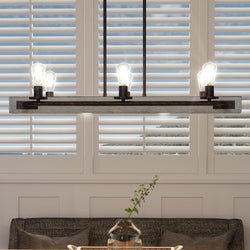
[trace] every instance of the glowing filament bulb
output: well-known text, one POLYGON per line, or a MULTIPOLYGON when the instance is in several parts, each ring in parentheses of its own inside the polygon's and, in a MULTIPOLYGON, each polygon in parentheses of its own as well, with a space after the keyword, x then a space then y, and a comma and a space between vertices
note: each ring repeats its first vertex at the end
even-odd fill
POLYGON ((52 71, 48 71, 45 73, 44 86, 47 92, 53 92, 55 87, 56 79, 56 74, 52 71))
POLYGON ((33 64, 31 67, 32 80, 32 84, 35 86, 43 86, 44 80, 44 78, 46 67, 44 64, 38 62, 38 63, 33 64))
POLYGON ((205 87, 205 86, 214 85, 216 78, 217 69, 217 65, 216 64, 212 62, 208 62, 203 65, 202 69, 197 75, 200 91, 204 91, 205 87))
POLYGON ((133 77, 131 72, 131 68, 129 64, 124 62, 121 62, 117 67, 117 75, 118 81, 120 86, 128 86, 129 90, 131 87, 132 79, 133 77))

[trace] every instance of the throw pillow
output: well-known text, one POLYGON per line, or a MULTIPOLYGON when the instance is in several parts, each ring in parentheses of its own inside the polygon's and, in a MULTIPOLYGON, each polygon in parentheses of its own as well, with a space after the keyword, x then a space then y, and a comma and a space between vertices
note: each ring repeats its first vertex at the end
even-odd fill
POLYGON ((89 230, 87 229, 82 230, 71 236, 61 237, 50 237, 46 235, 35 234, 22 230, 19 229, 18 234, 19 244, 19 249, 66 249, 68 244, 71 244, 79 246, 79 245, 83 245, 87 246, 88 242, 89 230))
POLYGON ((190 237, 190 236, 179 233, 175 233, 168 230, 166 230, 161 237, 160 246, 172 246, 181 245, 183 246, 185 250, 212 250, 210 249, 217 250, 228 250, 228 247, 232 240, 234 233, 234 231, 229 231, 221 235, 213 237, 190 237))

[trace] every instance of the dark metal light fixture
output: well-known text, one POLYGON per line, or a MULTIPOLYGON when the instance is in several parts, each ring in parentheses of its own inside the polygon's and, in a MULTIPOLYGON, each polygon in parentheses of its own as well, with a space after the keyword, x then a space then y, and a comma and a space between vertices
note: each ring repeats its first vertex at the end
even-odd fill
POLYGON ((241 113, 241 97, 237 96, 231 97, 214 97, 214 85, 217 67, 213 62, 206 63, 198 74, 198 80, 200 88, 200 97, 190 96, 152 97, 146 96, 146 37, 146 0, 143 0, 143 92, 142 97, 131 97, 130 93, 130 89, 132 82, 132 75, 130 66, 124 62, 117 66, 117 71, 119 86, 119 95, 115 97, 108 97, 107 94, 107 0, 103 0, 103 97, 95 96, 90 96, 54 97, 55 77, 54 72, 45 72, 45 66, 39 63, 34 64, 31 71, 32 75, 32 79, 34 86, 34 96, 30 97, 10 97, 10 113, 101 113, 192 113, 241 113), (46 97, 43 96, 43 86, 46 90, 46 97))

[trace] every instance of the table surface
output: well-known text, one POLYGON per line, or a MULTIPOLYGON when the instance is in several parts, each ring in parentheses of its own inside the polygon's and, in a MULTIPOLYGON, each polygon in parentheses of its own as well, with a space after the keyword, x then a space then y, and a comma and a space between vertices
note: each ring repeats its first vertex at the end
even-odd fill
MULTIPOLYGON (((71 247, 68 246, 68 249, 71 250, 106 250, 109 248, 106 246, 81 246, 77 247, 72 245, 70 245, 71 247)), ((142 246, 141 250, 179 250, 183 249, 183 246, 167 247, 152 247, 142 246)), ((110 247, 110 249, 118 250, 120 249, 122 250, 127 249, 129 250, 140 249, 139 247, 110 247)))

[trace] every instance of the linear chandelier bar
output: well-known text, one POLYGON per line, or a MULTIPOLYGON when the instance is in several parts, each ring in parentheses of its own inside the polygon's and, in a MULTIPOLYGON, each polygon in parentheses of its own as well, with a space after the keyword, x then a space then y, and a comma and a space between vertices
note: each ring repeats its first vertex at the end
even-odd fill
POLYGON ((187 113, 241 113, 241 97, 220 97, 214 101, 201 100, 199 97, 188 96, 170 97, 134 97, 133 99, 122 102, 120 100, 116 100, 112 97, 98 97, 90 96, 82 97, 51 97, 45 100, 42 100, 38 102, 34 100, 32 102, 29 98, 23 97, 22 98, 16 97, 10 97, 10 113, 45 113, 43 114, 51 113, 95 113, 99 114, 112 113, 187 113))

